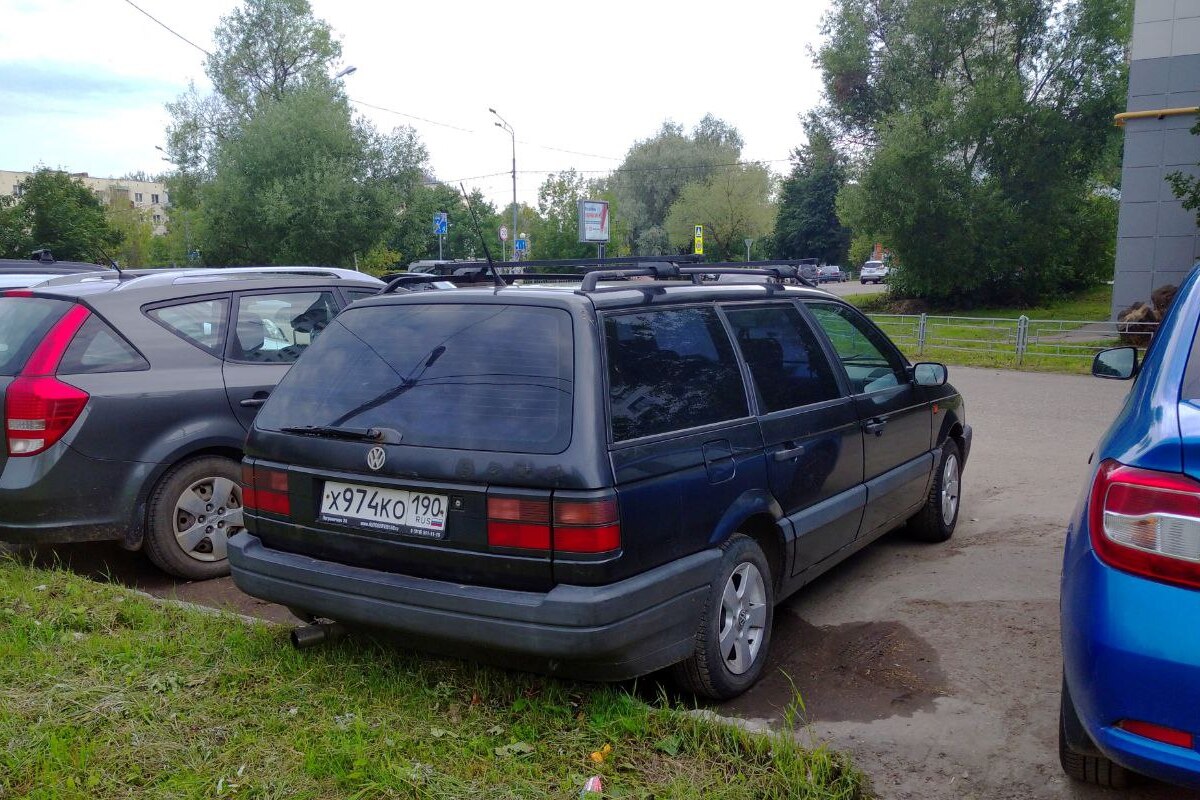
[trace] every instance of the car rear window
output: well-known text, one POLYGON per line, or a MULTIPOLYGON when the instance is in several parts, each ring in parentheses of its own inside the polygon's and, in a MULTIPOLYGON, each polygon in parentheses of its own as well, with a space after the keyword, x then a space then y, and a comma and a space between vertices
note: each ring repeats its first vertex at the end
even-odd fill
POLYGON ((571 436, 573 389, 573 339, 570 315, 565 310, 535 307, 475 304, 354 306, 337 317, 290 370, 255 421, 259 429, 276 430, 292 426, 387 427, 399 431, 406 445, 492 451, 549 454, 565 451, 571 436))
POLYGON ((18 374, 33 351, 56 322, 70 307, 70 303, 40 298, 16 297, 0 297, 0 376, 14 376, 18 374))

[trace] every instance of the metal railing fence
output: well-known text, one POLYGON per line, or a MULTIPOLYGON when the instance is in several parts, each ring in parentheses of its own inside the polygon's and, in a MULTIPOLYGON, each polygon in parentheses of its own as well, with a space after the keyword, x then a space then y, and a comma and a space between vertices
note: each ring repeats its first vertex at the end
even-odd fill
POLYGON ((869 314, 870 318, 878 325, 906 352, 920 356, 941 351, 1012 356, 1018 367, 1033 357, 1055 359, 1092 359, 1099 350, 1121 344, 1147 345, 1159 323, 1073 320, 1031 319, 1023 315, 1017 318, 966 317, 933 315, 869 314))

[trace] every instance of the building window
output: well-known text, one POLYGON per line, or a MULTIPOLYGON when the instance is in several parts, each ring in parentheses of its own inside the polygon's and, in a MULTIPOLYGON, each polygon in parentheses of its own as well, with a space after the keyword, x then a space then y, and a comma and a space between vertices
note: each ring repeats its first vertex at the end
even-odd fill
POLYGON ((153 220, 156 225, 161 224, 163 219, 161 214, 153 214, 153 220))
POLYGON ((155 193, 151 193, 151 204, 160 204, 159 194, 155 193))
POLYGON ((143 202, 143 194, 140 192, 136 192, 134 196, 135 202, 139 203, 143 202))
POLYGON ((12 195, 17 198, 22 197, 23 193, 23 185, 18 183, 13 186, 13 190, 12 195))

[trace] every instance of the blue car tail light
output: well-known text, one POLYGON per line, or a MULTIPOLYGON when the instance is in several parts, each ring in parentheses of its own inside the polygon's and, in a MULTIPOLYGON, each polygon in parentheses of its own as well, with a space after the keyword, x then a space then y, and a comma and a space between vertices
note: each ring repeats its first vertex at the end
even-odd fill
POLYGON ((1100 465, 1091 490, 1089 525, 1092 545, 1098 557, 1109 566, 1146 578, 1189 588, 1200 588, 1200 482, 1181 474, 1134 468, 1109 459, 1100 465))

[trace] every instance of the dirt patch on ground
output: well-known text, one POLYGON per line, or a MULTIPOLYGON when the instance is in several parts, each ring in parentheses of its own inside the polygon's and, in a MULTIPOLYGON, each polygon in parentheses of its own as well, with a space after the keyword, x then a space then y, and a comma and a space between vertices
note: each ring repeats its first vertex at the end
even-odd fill
POLYGON ((743 696, 714 709, 722 715, 783 721, 792 712, 798 725, 817 719, 832 721, 868 721, 932 709, 934 699, 948 692, 947 680, 940 667, 936 651, 903 624, 895 621, 861 622, 822 627, 814 626, 781 607, 776 613, 772 657, 761 681, 743 696), (790 710, 788 704, 798 693, 801 702, 790 710))

